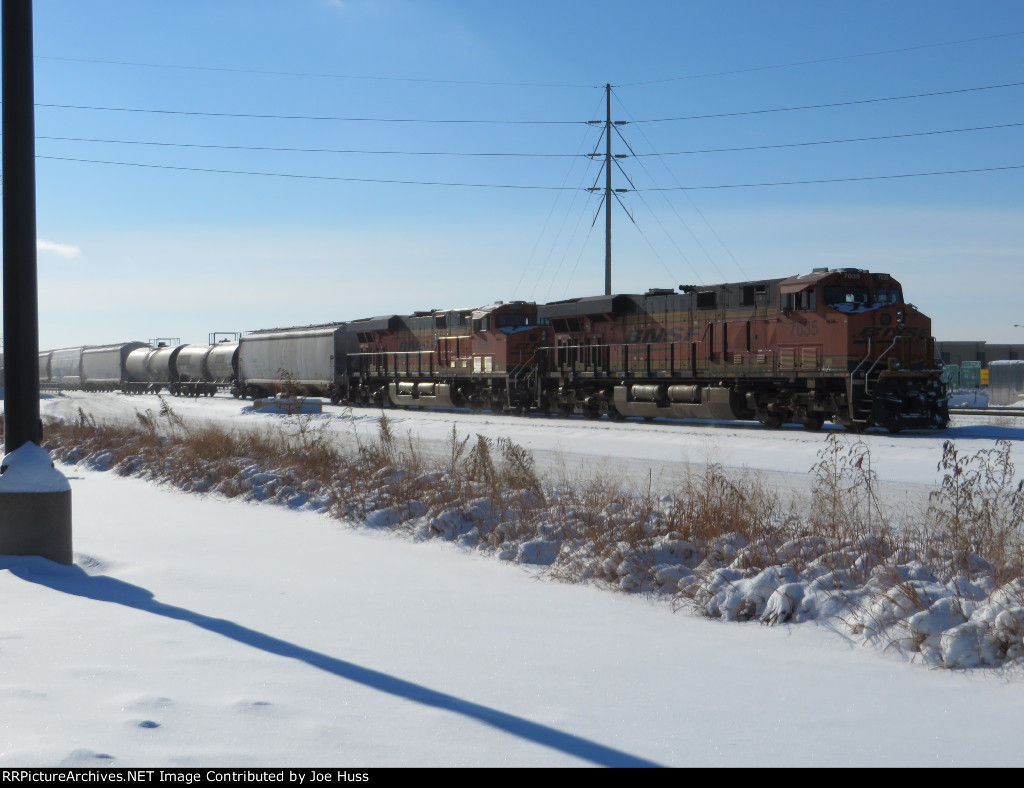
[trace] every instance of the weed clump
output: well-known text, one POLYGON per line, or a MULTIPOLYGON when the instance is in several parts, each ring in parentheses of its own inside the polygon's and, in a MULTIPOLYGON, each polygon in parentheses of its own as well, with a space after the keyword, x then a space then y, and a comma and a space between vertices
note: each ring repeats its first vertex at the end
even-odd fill
POLYGON ((1021 529, 1024 518, 1024 482, 1016 482, 1008 441, 964 457, 947 441, 938 468, 945 474, 923 513, 886 508, 867 443, 859 436, 827 435, 813 466, 809 500, 786 500, 760 475, 711 462, 690 468, 656 493, 651 475, 645 485, 631 485, 603 468, 571 477, 564 462, 559 478, 541 478, 531 452, 510 439, 458 434, 454 425, 440 453, 432 457, 413 436, 399 437, 390 418, 381 412, 375 436, 355 435, 354 449, 345 448, 330 419, 301 413, 283 417, 277 429, 245 430, 213 424, 188 424, 161 398, 159 409, 137 412, 133 421, 101 424, 80 409, 77 418, 48 425, 46 446, 56 459, 168 482, 182 489, 317 509, 344 521, 403 531, 417 539, 443 539, 520 564, 541 566, 560 579, 670 598, 674 605, 709 617, 776 624, 828 619, 849 637, 894 648, 932 664, 959 667, 1024 657, 1024 580, 1021 529))

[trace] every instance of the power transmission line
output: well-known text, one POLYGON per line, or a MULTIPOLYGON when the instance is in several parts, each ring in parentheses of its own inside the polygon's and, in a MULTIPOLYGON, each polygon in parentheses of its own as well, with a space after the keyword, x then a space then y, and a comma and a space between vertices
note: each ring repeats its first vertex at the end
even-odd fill
POLYGON ((37 135, 36 139, 42 140, 147 146, 178 148, 272 152, 327 153, 336 154, 383 155, 416 156, 495 157, 578 158, 583 154, 495 152, 420 151, 378 150, 257 146, 190 143, 176 143, 155 141, 89 138, 37 135))
POLYGON ((729 117, 830 108, 915 99, 1001 89, 1024 86, 1024 81, 1004 84, 975 87, 889 97, 874 98, 848 101, 765 109, 698 115, 629 121, 633 123, 656 123, 729 117))
POLYGON ((527 87, 585 89, 596 89, 603 86, 582 84, 515 82, 478 80, 461 80, 415 77, 401 77, 293 71, 252 69, 174 64, 149 63, 134 61, 125 61, 36 55, 36 59, 64 62, 170 69, 273 76, 287 76, 355 80, 436 84, 471 85, 502 87, 527 87))
MULTIPOLYGON (((568 83, 544 83, 491 80, 461 80, 418 77, 389 76, 260 69, 130 61, 38 55, 34 59, 61 62, 125 66, 143 68, 169 69, 272 76, 292 76, 296 77, 436 84, 583 89, 603 89, 604 85, 568 83)), ((634 87, 678 81, 727 76, 784 68, 789 68, 908 52, 987 41, 1024 35, 1024 31, 1015 31, 972 38, 930 43, 898 48, 763 65, 717 72, 710 72, 651 80, 617 84, 616 87, 634 87)))
POLYGON ((36 156, 41 160, 60 161, 179 171, 284 178, 302 180, 311 180, 431 186, 469 187, 478 188, 566 191, 575 189, 573 187, 502 184, 426 181, 421 181, 402 179, 382 179, 284 173, 192 167, 131 162, 100 160, 50 156, 36 156))
POLYGON ((645 187, 636 191, 679 191, 742 188, 819 184, 864 181, 969 174, 1024 169, 1024 164, 979 168, 913 173, 821 179, 735 184, 665 187, 645 187))
POLYGON ((634 87, 676 81, 735 75, 760 71, 811 65, 914 51, 933 48, 971 43, 1024 35, 1024 30, 974 38, 891 49, 791 62, 778 64, 758 66, 719 72, 712 72, 621 84, 617 87, 634 87))
MULTIPOLYGON (((404 179, 381 179, 236 170, 169 165, 37 155, 35 159, 42 160, 59 161, 190 172, 257 176, 307 180, 434 186, 560 191, 590 191, 593 189, 582 187, 477 183, 430 181, 420 181, 404 179)), ((969 174, 1023 169, 1024 165, 1008 165, 995 167, 884 175, 754 183, 664 187, 645 187, 633 189, 615 189, 620 193, 630 191, 682 191, 819 184, 969 174)))
POLYGON ((395 118, 328 116, 263 114, 259 113, 236 113, 161 109, 44 103, 36 103, 34 107, 41 108, 72 109, 114 112, 188 116, 260 119, 351 122, 394 123, 456 124, 541 125, 577 125, 589 123, 587 121, 523 120, 395 118))
POLYGON ((1024 121, 1004 124, 954 129, 852 138, 766 145, 708 149, 699 149, 684 151, 677 151, 658 153, 634 153, 632 157, 667 156, 767 150, 874 141, 880 141, 971 132, 977 131, 1001 129, 1024 126, 1024 121))

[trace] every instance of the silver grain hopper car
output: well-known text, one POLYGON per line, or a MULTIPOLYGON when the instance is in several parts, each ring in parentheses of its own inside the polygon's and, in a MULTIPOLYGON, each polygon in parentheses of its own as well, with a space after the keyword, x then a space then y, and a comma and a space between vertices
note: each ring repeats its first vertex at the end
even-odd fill
POLYGON ((39 352, 38 358, 39 382, 41 387, 45 388, 51 385, 51 359, 54 351, 48 350, 39 352))
POLYGON ((121 389, 128 379, 126 367, 127 358, 131 352, 140 349, 149 350, 149 344, 141 342, 124 343, 83 348, 81 355, 81 388, 91 391, 111 391, 121 389))
POLYGON ((990 361, 988 367, 989 376, 988 405, 1014 405, 1024 396, 1024 361, 1014 360, 990 361))
POLYGON ((257 331, 241 336, 238 352, 238 396, 254 398, 290 394, 330 397, 335 403, 340 395, 335 362, 346 354, 345 344, 348 334, 345 324, 328 324, 324 325, 257 331))
MULTIPOLYGON (((69 389, 82 389, 82 355, 85 347, 76 347, 52 350, 48 352, 48 377, 46 383, 50 386, 69 389)), ((42 362, 40 371, 42 376, 42 362)))

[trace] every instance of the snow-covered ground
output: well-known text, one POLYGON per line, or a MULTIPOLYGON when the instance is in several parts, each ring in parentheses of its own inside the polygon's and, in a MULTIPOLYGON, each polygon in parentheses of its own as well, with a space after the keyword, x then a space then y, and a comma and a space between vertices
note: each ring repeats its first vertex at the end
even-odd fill
MULTIPOLYGON (((931 670, 892 650, 861 647, 826 618, 770 627, 712 620, 673 610, 666 601, 549 581, 542 567, 500 561, 440 540, 421 542, 328 519, 314 511, 185 494, 80 466, 64 466, 73 494, 75 566, 65 567, 34 558, 0 557, 0 766, 577 766, 581 765, 748 766, 1021 766, 1020 720, 1024 718, 1024 670, 1014 661, 997 669, 931 670)), ((602 466, 640 482, 665 485, 690 462, 761 470, 780 486, 804 488, 824 436, 792 427, 773 432, 753 425, 615 423, 389 410, 396 431, 442 446, 454 423, 461 434, 509 435, 536 454, 540 468, 602 466)), ((1019 463, 1024 430, 1014 422, 962 417, 943 433, 868 434, 874 465, 891 495, 924 492, 938 481, 942 442, 951 438, 967 454, 1007 438, 1019 463)), ((100 418, 160 407, 155 397, 73 395, 44 399, 43 412, 74 418, 80 408, 100 418)), ((243 401, 220 399, 170 402, 183 417, 275 425, 281 417, 253 413, 243 401)), ((341 436, 375 435, 378 412, 326 408, 325 422, 341 436)))

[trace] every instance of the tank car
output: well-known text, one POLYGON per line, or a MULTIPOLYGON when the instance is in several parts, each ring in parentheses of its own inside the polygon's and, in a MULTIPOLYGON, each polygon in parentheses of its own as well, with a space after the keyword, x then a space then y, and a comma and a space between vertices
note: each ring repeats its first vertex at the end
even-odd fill
POLYGON ((221 388, 234 387, 237 375, 238 342, 223 341, 204 345, 186 345, 181 347, 172 360, 170 390, 174 395, 195 396, 212 396, 221 388))
POLYGON ((211 349, 207 359, 207 384, 216 388, 229 388, 235 386, 238 375, 238 362, 240 345, 239 341, 223 340, 211 345, 211 349))
POLYGON ((786 422, 817 429, 828 419, 855 431, 879 425, 895 433, 904 428, 943 427, 948 423, 947 403, 928 318, 904 300, 901 286, 891 275, 854 269, 815 269, 810 275, 701 287, 679 287, 683 292, 655 289, 643 295, 618 295, 560 301, 538 307, 538 316, 551 321, 556 343, 546 352, 541 372, 548 397, 558 411, 586 415, 756 420, 775 428, 786 422))
POLYGON ((147 392, 158 393, 165 387, 170 387, 173 376, 173 364, 178 352, 185 346, 176 340, 153 340, 146 347, 133 350, 128 354, 125 363, 125 379, 122 386, 122 391, 129 393, 147 392))
POLYGON ((463 407, 520 412, 533 407, 541 393, 537 376, 539 348, 552 340, 549 329, 538 324, 536 304, 511 301, 477 308, 432 310, 405 315, 394 315, 353 321, 347 325, 358 349, 343 359, 346 400, 359 404, 431 407, 463 407))

